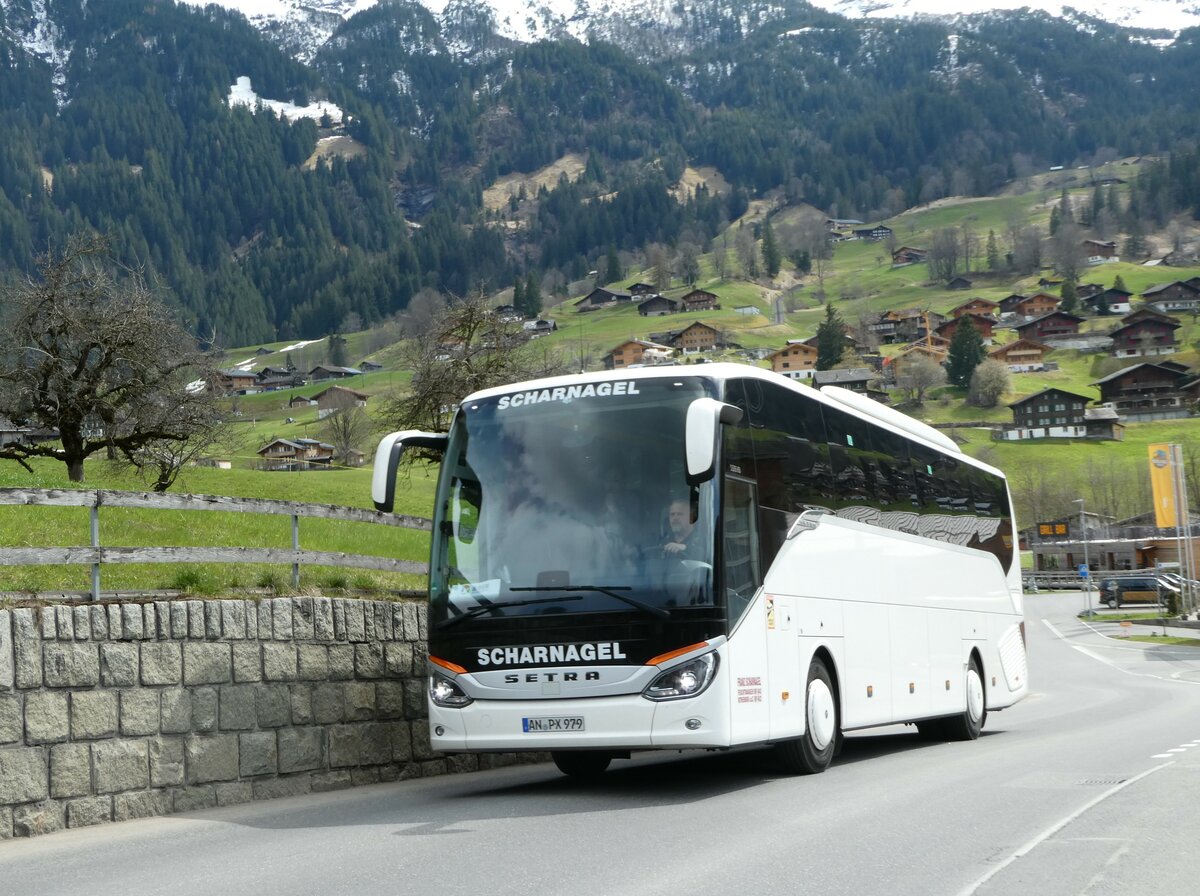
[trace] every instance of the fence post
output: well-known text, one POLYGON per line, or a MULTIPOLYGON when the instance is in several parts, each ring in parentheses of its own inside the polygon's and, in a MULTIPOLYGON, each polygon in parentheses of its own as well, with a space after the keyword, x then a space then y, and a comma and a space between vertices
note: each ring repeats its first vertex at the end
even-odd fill
MULTIPOLYGON (((90 508, 90 532, 91 546, 98 550, 100 546, 99 529, 99 519, 100 491, 96 490, 93 503, 90 508)), ((101 585, 100 578, 100 565, 98 557, 91 567, 91 598, 93 602, 99 602, 101 585)))
POLYGON ((292 568, 292 585, 293 589, 298 589, 300 581, 300 573, 299 552, 300 548, 299 537, 299 513, 293 513, 291 518, 292 520, 292 547, 294 554, 294 560, 292 568))

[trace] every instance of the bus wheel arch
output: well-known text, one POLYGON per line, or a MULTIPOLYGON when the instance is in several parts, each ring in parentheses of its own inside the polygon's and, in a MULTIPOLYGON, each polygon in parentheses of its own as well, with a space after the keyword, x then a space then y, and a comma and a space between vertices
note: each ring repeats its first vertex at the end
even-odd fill
POLYGON ((787 772, 797 774, 816 774, 826 770, 841 747, 841 720, 840 701, 832 659, 824 649, 818 649, 810 660, 804 692, 805 731, 803 735, 775 744, 775 754, 787 772))
POLYGON ((944 733, 949 740, 974 740, 978 738, 985 724, 987 715, 987 701, 986 684, 982 659, 977 649, 972 648, 964 673, 965 705, 962 713, 946 719, 944 723, 944 733))

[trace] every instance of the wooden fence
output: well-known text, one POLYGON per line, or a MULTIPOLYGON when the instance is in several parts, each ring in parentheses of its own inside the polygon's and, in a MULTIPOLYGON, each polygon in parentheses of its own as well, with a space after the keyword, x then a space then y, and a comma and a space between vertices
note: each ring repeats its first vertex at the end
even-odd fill
POLYGON ((91 565, 91 598, 100 599, 100 572, 102 564, 159 563, 242 563, 291 564, 293 587, 298 587, 301 565, 313 565, 366 569, 400 573, 427 574, 427 563, 378 556, 307 550, 300 548, 300 518, 308 518, 382 525, 430 531, 432 522, 423 518, 345 507, 263 499, 202 495, 177 495, 101 490, 0 488, 0 505, 87 507, 90 511, 90 545, 73 547, 0 547, 0 565, 91 565), (100 540, 100 512, 103 507, 149 510, 213 511, 291 516, 292 541, 291 548, 165 546, 161 547, 102 547, 100 540))

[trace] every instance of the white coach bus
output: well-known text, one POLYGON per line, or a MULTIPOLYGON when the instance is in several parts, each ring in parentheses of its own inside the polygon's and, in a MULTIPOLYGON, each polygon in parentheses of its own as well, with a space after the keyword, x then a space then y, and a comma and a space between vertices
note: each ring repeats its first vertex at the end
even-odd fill
POLYGON ((429 719, 432 748, 445 752, 548 751, 565 774, 593 776, 632 751, 772 745, 786 769, 820 773, 836 755, 844 731, 911 722, 925 738, 975 739, 989 712, 1011 706, 1028 692, 1021 582, 1010 497, 1001 472, 963 454, 949 438, 919 422, 842 388, 815 389, 745 364, 712 364, 607 372, 546 379, 480 391, 464 399, 447 434, 400 431, 382 439, 374 462, 373 499, 382 511, 392 507, 397 465, 405 446, 441 451, 429 575, 429 719))

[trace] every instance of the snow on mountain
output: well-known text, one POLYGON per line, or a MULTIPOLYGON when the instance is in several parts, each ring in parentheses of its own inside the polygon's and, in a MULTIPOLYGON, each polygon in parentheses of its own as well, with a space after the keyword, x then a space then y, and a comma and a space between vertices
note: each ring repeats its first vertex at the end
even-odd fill
POLYGON ((1195 0, 1117 0, 1111 3, 1104 0, 1071 0, 1065 3, 1052 0, 809 0, 813 5, 850 18, 912 18, 921 16, 954 17, 998 10, 1017 10, 1023 8, 1039 10, 1060 18, 1075 19, 1081 15, 1131 28, 1177 30, 1200 25, 1200 3, 1195 0))

